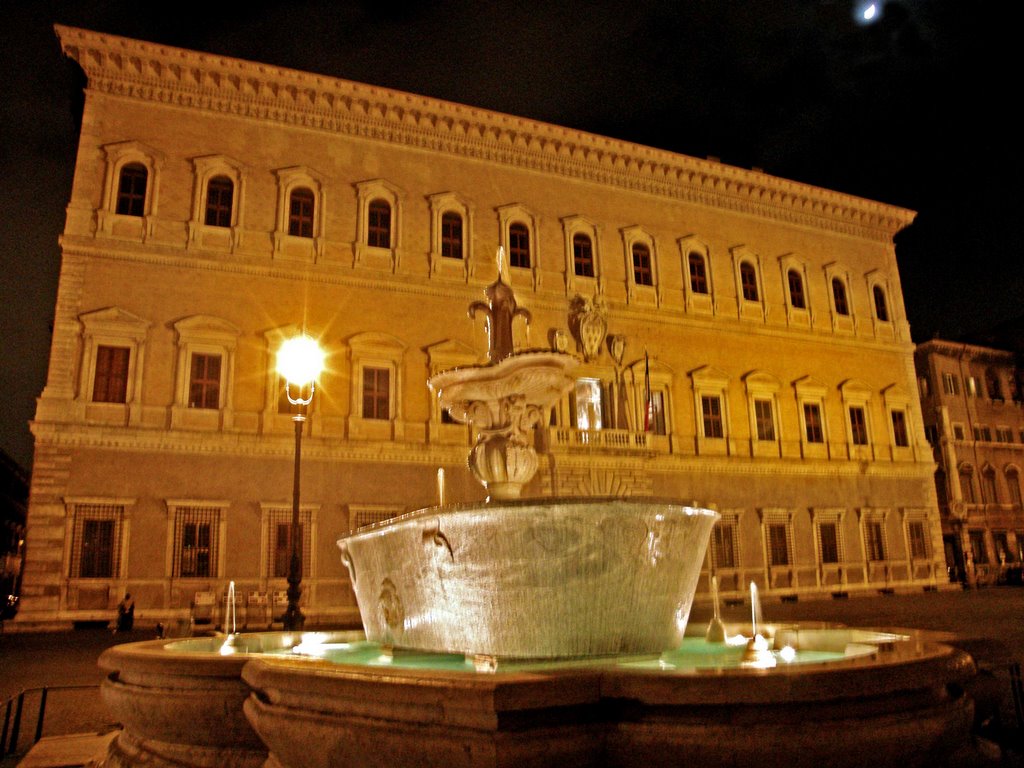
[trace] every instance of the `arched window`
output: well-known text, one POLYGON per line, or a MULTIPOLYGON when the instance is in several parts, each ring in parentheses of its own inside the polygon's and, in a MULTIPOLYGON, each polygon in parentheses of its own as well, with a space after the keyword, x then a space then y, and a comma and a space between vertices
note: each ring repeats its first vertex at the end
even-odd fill
POLYGON ((961 488, 961 492, 962 498, 965 503, 971 504, 975 503, 975 497, 973 485, 973 473, 972 468, 968 465, 964 465, 959 470, 959 477, 961 488))
POLYGON ((849 315, 849 309, 845 284, 839 277, 832 278, 832 288, 835 310, 837 314, 845 316, 849 315))
POLYGON ((379 198, 371 201, 368 207, 367 245, 374 247, 391 248, 391 206, 387 201, 379 198))
POLYGON ((205 224, 210 226, 231 227, 234 185, 231 179, 225 176, 217 176, 209 180, 207 188, 205 224))
POLYGON ((455 212, 450 211, 442 214, 441 225, 441 256, 448 258, 463 259, 463 221, 462 216, 455 212))
POLYGON ((578 233, 573 236, 573 245, 574 273, 579 276, 590 277, 594 277, 594 263, 592 243, 591 238, 587 235, 582 233, 578 233))
POLYGON ((693 293, 698 294, 706 294, 709 292, 708 285, 706 265, 704 257, 701 253, 695 251, 691 251, 688 256, 688 262, 690 281, 690 286, 693 293))
POLYGON ((873 288, 873 294, 876 318, 882 322, 889 322, 889 315, 885 292, 881 286, 875 285, 873 288))
POLYGON ((806 301, 802 277, 799 271, 794 268, 790 268, 787 273, 787 277, 791 307, 799 309, 806 309, 806 301))
POLYGON ((509 225, 509 264, 512 267, 527 268, 531 267, 529 231, 526 225, 520 222, 514 222, 509 225))
POLYGON ((1014 467, 1008 467, 1005 472, 1005 478, 1009 494, 1011 504, 1019 510, 1022 506, 1022 495, 1019 475, 1018 470, 1014 467))
POLYGON ((751 301, 759 301, 759 295, 756 270, 751 262, 745 261, 740 263, 740 272, 742 295, 744 300, 751 301))
POLYGON ((982 470, 982 483, 983 497, 982 502, 988 504, 995 504, 999 502, 995 480, 995 471, 992 467, 988 466, 982 470))
POLYGON ((121 168, 119 179, 116 208, 117 214, 141 217, 145 212, 145 200, 148 175, 148 169, 140 163, 129 163, 121 168))
POLYGON ((288 235, 309 238, 313 238, 313 226, 314 220, 315 198, 313 191, 305 187, 299 187, 291 191, 289 201, 288 235))
POLYGON ((643 243, 634 243, 632 247, 632 254, 634 277, 635 284, 649 286, 653 285, 653 277, 651 259, 651 252, 647 245, 643 243))

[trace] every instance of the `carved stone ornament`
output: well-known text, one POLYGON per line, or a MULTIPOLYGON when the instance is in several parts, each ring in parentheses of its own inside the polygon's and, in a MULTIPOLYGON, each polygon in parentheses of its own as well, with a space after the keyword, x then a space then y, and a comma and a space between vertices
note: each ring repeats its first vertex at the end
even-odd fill
POLYGON ((550 341, 552 350, 556 352, 565 353, 568 351, 568 338, 566 333, 560 329, 551 329, 550 334, 550 341))
POLYGON ((607 334, 607 308, 604 299, 596 294, 593 299, 588 299, 577 294, 571 301, 570 306, 569 322, 570 328, 586 361, 592 361, 598 357, 607 334))
POLYGON ((621 366, 626 347, 626 337, 622 335, 608 335, 608 346, 609 352, 617 366, 621 366))

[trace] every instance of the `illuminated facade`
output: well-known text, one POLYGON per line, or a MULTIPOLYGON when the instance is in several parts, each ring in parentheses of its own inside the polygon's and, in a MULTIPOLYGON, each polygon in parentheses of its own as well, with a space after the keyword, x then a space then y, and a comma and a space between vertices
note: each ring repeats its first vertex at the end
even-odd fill
POLYGON ((754 580, 767 598, 934 587, 946 581, 929 446, 925 439, 892 237, 913 220, 913 212, 776 177, 515 117, 361 84, 58 26, 62 47, 89 78, 73 190, 67 213, 49 373, 33 425, 36 447, 22 622, 107 617, 124 590, 133 592, 139 619, 184 616, 198 592, 221 596, 231 579, 239 596, 283 591, 290 516, 292 425, 273 364, 281 340, 305 329, 329 354, 302 441, 303 610, 314 621, 354 620, 356 606, 334 540, 356 526, 435 503, 437 468, 445 468, 447 502, 482 498, 465 465, 473 435, 441 414, 425 383, 434 372, 486 360, 485 324, 465 310, 496 277, 496 246, 504 246, 511 283, 533 322, 515 324, 518 346, 569 350, 582 359, 578 382, 537 435, 543 461, 528 494, 656 495, 712 503, 722 512, 706 567, 717 573, 724 595, 740 596, 754 580))
POLYGON ((947 563, 954 576, 972 585, 988 585, 1018 579, 1024 555, 1024 515, 1021 480, 1024 473, 1024 415, 1021 389, 1022 373, 1013 352, 982 346, 936 339, 920 345, 915 355, 927 438, 934 447, 938 467, 936 483, 947 563))

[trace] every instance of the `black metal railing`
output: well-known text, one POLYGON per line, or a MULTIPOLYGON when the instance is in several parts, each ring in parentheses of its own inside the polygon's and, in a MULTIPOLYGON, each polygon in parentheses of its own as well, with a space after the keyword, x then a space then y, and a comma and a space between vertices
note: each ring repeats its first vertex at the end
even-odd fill
POLYGON ((51 691, 57 694, 74 690, 91 690, 99 691, 99 685, 64 685, 62 686, 48 686, 24 689, 19 693, 7 699, 4 705, 4 717, 2 729, 0 733, 0 759, 18 753, 23 721, 26 713, 26 700, 38 693, 38 704, 35 715, 35 731, 31 744, 37 743, 43 735, 49 695, 51 691))

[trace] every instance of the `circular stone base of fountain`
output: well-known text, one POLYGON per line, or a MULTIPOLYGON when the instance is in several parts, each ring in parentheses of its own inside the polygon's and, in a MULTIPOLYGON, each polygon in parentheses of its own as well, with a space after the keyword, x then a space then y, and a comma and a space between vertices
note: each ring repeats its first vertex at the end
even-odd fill
POLYGON ((719 515, 713 511, 655 499, 543 499, 426 509, 361 531, 340 540, 368 640, 397 648, 507 658, 571 658, 657 652, 678 645, 683 636, 710 532, 719 515))
MULTIPOLYGON (((408 765, 483 766, 616 766, 621 768, 693 765, 702 768, 759 768, 893 766, 910 768, 948 764, 951 755, 969 749, 973 702, 962 691, 976 673, 970 656, 919 633, 894 638, 860 630, 828 630, 817 637, 833 647, 856 646, 859 651, 827 664, 796 664, 788 668, 669 669, 652 659, 542 664, 489 674, 333 663, 316 659, 255 657, 242 674, 255 693, 244 704, 247 716, 271 752, 271 764, 296 768, 408 765), (876 648, 865 654, 864 645, 873 642, 876 648)), ((810 646, 815 637, 808 633, 802 641, 810 646)))

